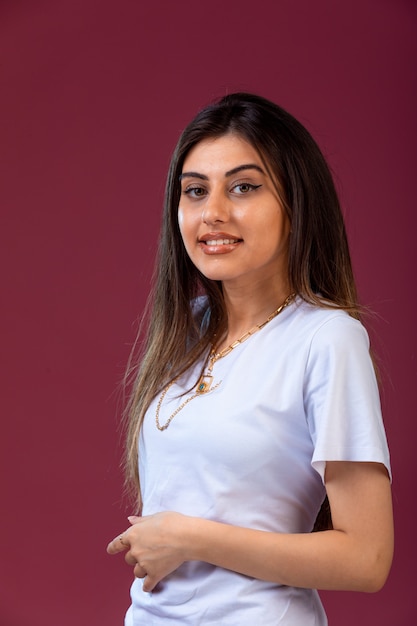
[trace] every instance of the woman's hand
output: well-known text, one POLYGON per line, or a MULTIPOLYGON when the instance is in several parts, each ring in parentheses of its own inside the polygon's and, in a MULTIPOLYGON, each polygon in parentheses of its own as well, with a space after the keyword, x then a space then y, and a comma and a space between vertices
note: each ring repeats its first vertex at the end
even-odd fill
POLYGON ((135 576, 143 579, 143 589, 147 592, 151 592, 161 580, 181 565, 185 560, 185 548, 183 544, 183 539, 186 535, 187 516, 172 512, 164 512, 144 517, 133 516, 128 518, 132 526, 108 544, 107 551, 110 555, 126 551, 125 559, 128 564, 134 567, 135 576))
POLYGON ((288 586, 311 588, 373 592, 379 590, 385 582, 391 565, 393 550, 393 526, 390 481, 385 467, 377 462, 326 462, 325 482, 332 513, 333 530, 313 533, 285 534, 239 527, 215 521, 168 512, 140 518, 129 518, 133 526, 109 544, 108 552, 112 554, 126 550, 126 561, 133 566, 135 575, 144 579, 143 587, 145 591, 152 591, 158 582, 186 561, 201 561, 248 576, 288 586))

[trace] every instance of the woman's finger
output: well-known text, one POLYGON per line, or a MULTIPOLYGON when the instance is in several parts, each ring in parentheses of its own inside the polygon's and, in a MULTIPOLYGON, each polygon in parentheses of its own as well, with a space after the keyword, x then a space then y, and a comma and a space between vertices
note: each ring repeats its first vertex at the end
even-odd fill
POLYGON ((138 562, 136 558, 134 557, 130 551, 128 551, 127 553, 126 551, 125 557, 124 557, 127 564, 133 567, 135 567, 138 562))
POLYGON ((147 574, 146 570, 137 563, 136 564, 133 571, 136 578, 144 579, 147 574))
POLYGON ((144 578, 142 587, 144 592, 148 592, 146 593, 152 592, 158 583, 159 579, 152 578, 148 573, 144 578))
POLYGON ((110 554, 114 554, 125 551, 125 550, 130 549, 130 544, 127 540, 126 532, 121 534, 110 542, 107 547, 107 552, 110 554))

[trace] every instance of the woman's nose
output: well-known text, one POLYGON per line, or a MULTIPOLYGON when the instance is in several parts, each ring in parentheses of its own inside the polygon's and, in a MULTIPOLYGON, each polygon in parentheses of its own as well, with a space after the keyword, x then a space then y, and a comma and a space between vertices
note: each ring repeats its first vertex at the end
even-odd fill
POLYGON ((207 197, 206 201, 204 204, 202 214, 202 221, 207 224, 212 224, 218 222, 226 222, 229 217, 229 213, 228 200, 223 193, 217 192, 211 192, 207 197))

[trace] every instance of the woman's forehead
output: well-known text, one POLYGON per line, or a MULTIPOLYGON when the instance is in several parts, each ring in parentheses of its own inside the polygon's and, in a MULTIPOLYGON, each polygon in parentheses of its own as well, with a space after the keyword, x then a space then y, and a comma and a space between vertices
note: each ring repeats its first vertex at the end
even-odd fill
POLYGON ((248 164, 252 164, 262 170, 267 174, 265 170, 264 162, 258 150, 248 141, 239 135, 231 133, 214 138, 205 138, 200 141, 189 151, 184 160, 182 169, 182 173, 193 171, 203 173, 209 172, 216 173, 227 173, 242 165, 248 164))

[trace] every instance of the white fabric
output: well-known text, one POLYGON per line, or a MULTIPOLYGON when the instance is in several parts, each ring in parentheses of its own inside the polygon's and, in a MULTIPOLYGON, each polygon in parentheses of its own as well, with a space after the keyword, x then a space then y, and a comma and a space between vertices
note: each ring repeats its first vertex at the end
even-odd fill
MULTIPOLYGON (((388 449, 381 417, 378 391, 369 352, 368 336, 362 325, 343 312, 316 308, 297 300, 262 329, 214 365, 214 383, 222 381, 214 391, 194 399, 177 414, 166 431, 160 433, 155 424, 156 398, 148 410, 140 440, 140 469, 145 515, 170 510, 231 524, 269 531, 287 533, 309 533, 326 492, 323 483, 326 460, 373 461, 383 463, 390 472, 388 449)), ((261 581, 200 562, 188 562, 159 584, 153 593, 143 593, 141 580, 135 580, 131 588, 132 604, 126 616, 126 626, 157 626, 169 624, 185 626, 255 626, 325 626, 327 620, 316 590, 292 588, 261 581)), ((193 379, 189 378, 170 389, 162 404, 160 422, 164 423, 185 397, 177 397, 193 379)))

